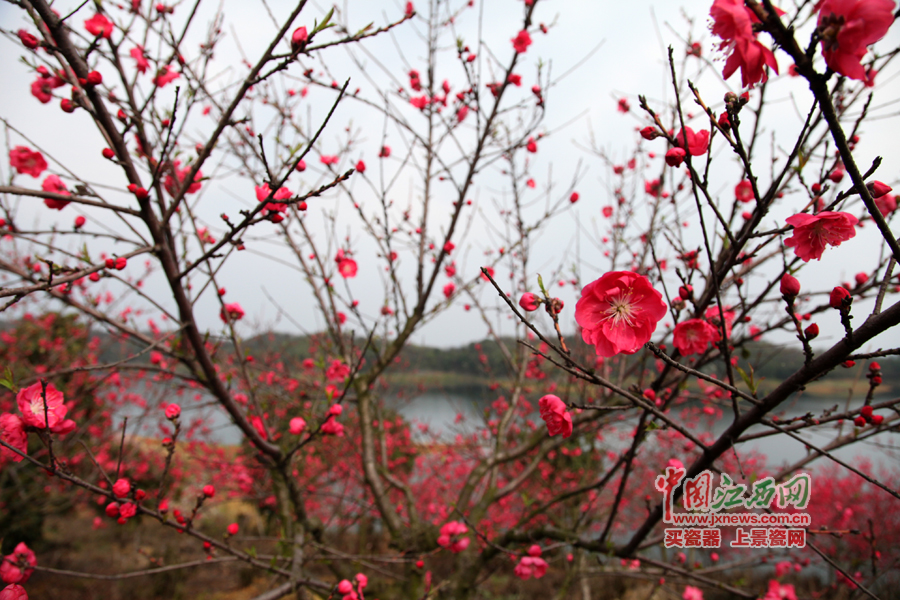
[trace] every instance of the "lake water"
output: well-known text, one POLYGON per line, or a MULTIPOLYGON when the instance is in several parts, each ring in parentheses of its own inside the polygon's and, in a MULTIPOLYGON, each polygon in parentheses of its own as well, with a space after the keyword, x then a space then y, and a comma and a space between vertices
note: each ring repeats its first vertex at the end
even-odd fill
MULTIPOLYGON (((409 399, 394 399, 388 404, 413 424, 413 438, 421 443, 434 439, 450 441, 458 434, 471 434, 483 421, 486 402, 473 395, 446 393, 425 393, 409 399)), ((881 433, 870 441, 861 441, 848 448, 838 450, 833 453, 842 460, 858 463, 861 459, 870 460, 874 466, 895 467, 900 465, 900 435, 896 431, 881 433)), ((191 415, 204 414, 211 439, 224 444, 238 444, 241 439, 241 433, 221 410, 211 410, 208 397, 193 394, 169 400, 179 402, 184 412, 183 422, 189 422, 191 415)), ((783 434, 750 441, 738 446, 738 450, 752 450, 769 456, 771 469, 793 463, 808 455, 804 444, 783 434)), ((810 413, 819 417, 824 410, 836 407, 841 413, 848 407, 846 400, 828 399, 816 399, 807 397, 788 401, 779 408, 776 415, 783 419, 810 413)), ((852 423, 845 421, 841 430, 835 423, 804 431, 802 437, 820 448, 825 447, 840 434, 845 435, 853 431, 852 423)), ((713 424, 712 433, 718 437, 730 423, 730 407, 724 407, 724 417, 713 424)), ((766 426, 760 425, 751 429, 750 433, 769 430, 766 426)), ((862 404, 861 400, 848 404, 851 409, 862 404)), ((152 436, 149 424, 144 433, 152 436)), ((134 411, 129 411, 132 417, 138 416, 134 411)), ((887 411, 880 411, 887 417, 887 411)), ((540 420, 535 413, 534 420, 540 420)), ((820 458, 817 462, 828 461, 820 458)))

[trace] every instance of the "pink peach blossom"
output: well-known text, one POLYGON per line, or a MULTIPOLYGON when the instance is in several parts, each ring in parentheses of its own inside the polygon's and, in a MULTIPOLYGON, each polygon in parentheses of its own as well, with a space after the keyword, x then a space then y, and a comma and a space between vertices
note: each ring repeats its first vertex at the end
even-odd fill
POLYGON ((26 388, 21 389, 17 395, 17 403, 25 425, 40 429, 49 428, 53 429, 64 421, 67 411, 64 401, 63 393, 56 389, 52 383, 46 385, 46 403, 41 382, 38 382, 26 388))
POLYGON ((867 52, 867 47, 884 37, 893 22, 895 4, 893 0, 825 0, 820 3, 817 25, 822 41, 822 52, 828 67, 841 74, 860 81, 867 81, 867 71, 860 62, 867 52))
POLYGON ((690 319, 677 324, 673 333, 673 344, 682 355, 702 354, 710 343, 715 342, 721 339, 721 335, 720 330, 704 319, 690 319))
POLYGON ((33 572, 33 568, 37 563, 36 557, 32 550, 23 542, 20 542, 14 549, 12 553, 4 557, 0 566, 0 578, 4 583, 11 584, 19 584, 27 582, 33 572))
POLYGON ((549 394, 542 397, 539 401, 539 407, 540 415, 547 425, 550 437, 561 433, 563 438, 567 438, 571 436, 573 429, 571 414, 566 409, 565 403, 556 396, 549 394))
POLYGON ((25 146, 17 146, 10 151, 10 166, 15 169, 19 174, 28 174, 37 179, 43 171, 47 169, 47 162, 39 151, 33 151, 25 146))
POLYGON ((633 354, 649 341, 658 323, 667 314, 667 308, 660 293, 654 289, 646 277, 629 271, 613 271, 605 274, 599 279, 585 286, 576 305, 575 318, 582 331, 582 337, 585 342, 594 346, 598 356, 611 357, 621 353, 633 354))
MULTIPOLYGON (((8 444, 24 453, 27 453, 27 435, 24 429, 24 423, 17 415, 9 413, 0 414, 0 438, 8 444)), ((24 457, 3 446, 0 446, 0 466, 5 458, 15 462, 20 462, 24 457)))
POLYGON ((784 241, 785 246, 794 247, 796 255, 805 262, 813 259, 820 260, 826 246, 837 246, 856 235, 855 226, 859 220, 850 213, 825 211, 814 215, 801 213, 785 219, 787 223, 793 226, 793 235, 784 241))

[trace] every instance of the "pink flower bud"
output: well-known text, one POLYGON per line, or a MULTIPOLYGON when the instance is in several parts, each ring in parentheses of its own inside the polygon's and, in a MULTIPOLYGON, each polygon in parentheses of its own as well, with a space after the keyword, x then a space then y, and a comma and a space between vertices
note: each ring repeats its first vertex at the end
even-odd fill
POLYGON ((308 39, 308 35, 307 30, 305 26, 301 26, 294 31, 291 38, 292 50, 297 51, 302 50, 305 46, 308 39))
POLYGON ((810 324, 804 331, 807 340, 811 340, 816 338, 819 334, 819 326, 815 323, 810 324))
POLYGON ((681 165, 686 155, 686 151, 681 148, 671 148, 666 152, 665 159, 666 164, 672 167, 677 167, 681 165))
POLYGON ((791 275, 786 273, 783 276, 780 283, 780 291, 784 296, 795 297, 800 293, 800 284, 798 280, 791 275))
POLYGON ((213 498, 215 494, 215 488, 213 485, 207 484, 202 489, 202 494, 208 498, 213 498))
POLYGON ((126 478, 120 478, 114 483, 113 488, 113 492, 116 497, 121 498, 126 497, 129 493, 131 489, 131 485, 130 481, 126 478))
POLYGON ((173 420, 179 417, 181 412, 181 409, 179 405, 174 403, 170 403, 165 410, 165 415, 167 419, 173 420))
POLYGON ((237 535, 237 534, 239 530, 239 525, 236 523, 232 523, 228 525, 227 530, 228 534, 232 536, 237 535))
POLYGON ((526 292, 522 296, 519 301, 520 307, 529 312, 536 310, 540 306, 541 301, 535 294, 526 292))
POLYGON ((878 198, 887 194, 893 191, 891 187, 879 181, 873 181, 866 184, 873 198, 878 198))
POLYGON ((838 286, 833 289, 829 297, 829 304, 832 308, 840 310, 844 309, 846 307, 848 308, 852 302, 852 298, 849 292, 843 286, 838 286))

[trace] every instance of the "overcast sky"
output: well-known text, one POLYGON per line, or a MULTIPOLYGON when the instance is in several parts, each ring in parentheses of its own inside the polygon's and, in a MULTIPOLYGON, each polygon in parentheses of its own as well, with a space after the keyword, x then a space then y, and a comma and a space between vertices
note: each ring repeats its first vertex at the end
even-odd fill
MULTIPOLYGON (((582 240, 582 231, 609 226, 599 212, 609 202, 610 171, 604 163, 584 150, 594 140, 617 162, 625 162, 636 144, 635 127, 643 123, 637 109, 639 93, 658 103, 671 99, 665 47, 672 44, 680 61, 688 37, 702 44, 704 58, 714 58, 715 73, 710 69, 700 80, 702 94, 719 111, 725 90, 740 91, 740 77, 721 82, 722 60, 707 29, 709 1, 678 2, 571 0, 542 0, 534 20, 552 25, 549 35, 537 35, 516 71, 523 75, 523 88, 514 91, 524 98, 536 82, 538 60, 550 65, 554 78, 573 70, 548 93, 548 110, 540 130, 548 133, 529 166, 538 186, 534 198, 552 180, 559 195, 576 176, 581 200, 545 230, 533 249, 534 271, 549 274, 579 251, 583 283, 610 269, 600 250, 582 240), (633 110, 626 115, 615 110, 618 98, 629 100, 633 110)), ((13 58, 23 53, 18 41, 1 38, 0 115, 52 155, 51 171, 62 172, 59 163, 90 181, 125 188, 121 173, 99 156, 103 142, 85 114, 65 115, 56 102, 41 106, 28 92, 34 71, 13 58)), ((230 301, 240 302, 248 314, 242 332, 249 335, 254 327, 298 331, 294 325, 281 317, 263 289, 307 331, 322 327, 302 276, 277 261, 291 259, 269 241, 276 226, 265 223, 248 236, 248 251, 235 255, 221 277, 230 301)), ((365 42, 365 51, 353 50, 366 66, 362 73, 351 63, 346 48, 335 48, 322 55, 329 73, 341 82, 351 76, 350 90, 360 86, 362 96, 376 101, 375 85, 392 89, 388 74, 406 85, 405 73, 410 66, 425 74, 426 48, 421 40, 422 21, 398 27, 393 34, 365 42)), ((224 1, 225 37, 217 51, 215 64, 222 81, 233 81, 246 71, 240 65, 241 53, 254 63, 276 30, 268 10, 279 20, 291 11, 291 3, 275 0, 267 3, 224 1)), ((885 159, 877 178, 896 186, 900 160, 896 152, 898 80, 895 65, 879 76, 880 88, 871 112, 879 119, 864 126, 857 160, 864 170, 878 154, 885 159)), ((522 0, 486 0, 460 15, 455 30, 472 47, 478 38, 478 15, 483 8, 482 40, 504 64, 512 51, 509 39, 521 28, 522 0)), ((321 141, 322 152, 336 151, 348 122, 366 131, 362 144, 340 164, 343 171, 362 156, 370 167, 367 175, 376 179, 383 123, 373 112, 348 101, 341 105, 321 141)), ((831 286, 850 280, 861 267, 860 257, 875 257, 878 241, 869 229, 805 267, 800 280, 831 286)), ((766 135, 775 132, 782 148, 790 146, 811 98, 800 82, 783 76, 777 82, 764 126, 766 135)), ((464 300, 424 328, 414 339, 433 346, 456 346, 484 337, 486 329, 477 314, 463 311, 464 300)), ((235 178, 207 183, 198 216, 216 232, 222 211, 232 215, 256 203, 251 182, 235 178)), ((354 232, 360 275, 348 283, 366 315, 376 315, 381 305, 382 263, 374 260, 364 240, 354 232)), ((372 21, 379 26, 402 15, 401 1, 349 0, 341 5, 341 18, 354 32, 372 21)), ((483 249, 498 246, 489 229, 477 224, 459 242, 455 255, 461 274, 473 278, 484 261, 483 249)), ((737 180, 731 156, 721 156, 711 177, 714 191, 729 194, 737 180)), ((486 210, 494 196, 502 196, 500 173, 487 173, 473 196, 486 210)), ((305 102, 314 123, 330 106, 333 92, 313 88, 305 102)), ((12 31, 27 25, 22 11, 7 3, 0 3, 0 26, 12 31)), ((188 37, 185 48, 196 48, 218 3, 209 3, 197 14, 194 37, 188 37)), ((465 84, 449 50, 435 78, 449 80, 455 91, 465 84)), ((198 302, 207 327, 220 328, 216 299, 209 293, 198 302)), ((570 331, 578 290, 568 285, 553 288, 566 303, 566 330, 570 331)), ((415 200, 416 185, 407 176, 393 189, 399 206, 415 200)), ((800 199, 773 211, 766 223, 772 226, 803 207, 800 199)), ((318 166, 290 182, 296 187, 325 181, 318 166)), ((313 1, 298 22, 309 25, 330 5, 313 1)), ((34 201, 19 214, 30 224, 39 214, 46 224, 47 211, 34 201)), ((823 342, 839 334, 840 324, 822 321, 823 342)), ((73 207, 51 217, 67 228, 77 212, 73 207)), ((92 14, 88 5, 70 21, 76 29, 92 14)), ((900 41, 897 27, 893 27, 882 47, 896 47, 900 41)), ((339 212, 342 226, 350 222, 350 206, 330 206, 339 212)), ((338 201, 337 196, 311 203, 310 220, 315 224, 317 203, 338 201)), ((59 1, 53 5, 62 13, 75 8, 79 3, 59 1)), ((187 118, 206 123, 190 130, 202 133, 210 125, 196 112, 187 118)), ((776 53, 783 74, 791 63, 785 53, 776 53)), ((165 297, 159 280, 149 279, 148 288, 165 297)), ((686 76, 694 78, 702 62, 689 63, 686 76)), ((403 146, 397 133, 388 129, 388 143, 403 146)), ((39 181, 19 175, 18 185, 39 185, 39 181)), ((361 182, 350 184, 362 198, 368 188, 361 182)), ((162 102, 173 97, 174 85, 163 90, 162 102)), ((482 288, 481 299, 492 302, 493 293, 482 288)), ((173 19, 186 12, 189 4, 180 4, 173 19)), ((8 180, 8 164, 3 160, 0 175, 8 180)), ((11 146, 24 141, 10 132, 11 146)), ((648 177, 660 171, 657 163, 647 171, 648 177)), ((447 225, 445 217, 436 217, 435 226, 447 225)), ((417 1, 417 9, 425 11, 425 0, 417 1)), ((453 198, 446 188, 447 206, 453 198)))

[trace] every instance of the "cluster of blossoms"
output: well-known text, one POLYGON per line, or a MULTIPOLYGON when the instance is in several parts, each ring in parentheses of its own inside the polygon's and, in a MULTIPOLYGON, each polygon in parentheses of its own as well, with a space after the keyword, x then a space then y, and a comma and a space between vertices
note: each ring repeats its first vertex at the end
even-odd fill
POLYGON ((529 547, 526 556, 522 557, 514 570, 514 574, 519 578, 523 580, 527 580, 533 576, 537 580, 545 575, 548 568, 547 562, 540 557, 542 553, 541 547, 535 544, 529 547))
POLYGON ((441 527, 439 536, 436 542, 443 548, 448 549, 452 552, 457 553, 464 551, 469 546, 470 540, 468 537, 462 537, 469 532, 466 525, 458 521, 450 521, 441 527))

